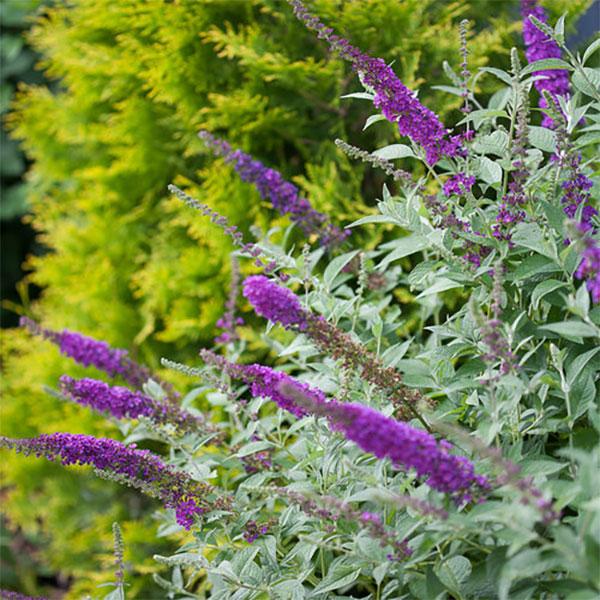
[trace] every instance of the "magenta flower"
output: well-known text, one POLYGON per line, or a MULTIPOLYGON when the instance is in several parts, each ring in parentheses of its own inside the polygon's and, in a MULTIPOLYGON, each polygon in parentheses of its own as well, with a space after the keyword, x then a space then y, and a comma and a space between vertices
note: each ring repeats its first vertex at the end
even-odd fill
MULTIPOLYGON (((57 433, 26 439, 0 438, 0 446, 12 449, 27 455, 33 454, 66 465, 91 465, 109 478, 112 476, 160 500, 164 506, 175 510, 178 523, 188 530, 193 524, 195 515, 199 515, 211 509, 212 505, 206 497, 213 489, 206 484, 195 482, 186 473, 178 471, 163 463, 159 458, 148 451, 137 449, 135 443, 128 446, 114 440, 78 434, 57 433)), ((221 498, 214 506, 224 503, 221 498)))
POLYGON ((254 184, 262 198, 270 201, 274 209, 282 215, 289 215, 292 221, 296 223, 305 234, 317 233, 321 242, 326 245, 337 244, 341 242, 349 235, 350 231, 342 230, 330 224, 328 216, 315 210, 307 199, 302 197, 298 188, 283 178, 280 173, 273 169, 268 168, 248 154, 240 150, 233 150, 228 143, 213 136, 206 131, 200 131, 199 136, 215 153, 224 157, 226 161, 233 164, 234 168, 243 181, 254 184))
POLYGON ((319 38, 325 40, 333 51, 339 53, 341 57, 350 62, 354 71, 361 76, 364 83, 374 91, 374 105, 381 110, 386 119, 396 124, 401 135, 409 137, 425 149, 427 162, 434 164, 444 156, 455 156, 464 154, 460 136, 449 137, 449 132, 435 113, 420 103, 415 94, 401 82, 390 67, 380 58, 375 58, 363 53, 344 39, 333 33, 333 29, 325 26, 318 18, 311 14, 300 0, 287 0, 292 5, 295 16, 310 29, 317 32, 319 38))
MULTIPOLYGON (((559 45, 532 23, 529 18, 531 15, 546 25, 547 17, 543 8, 537 4, 537 0, 521 0, 521 12, 523 19, 523 36, 525 44, 527 60, 531 63, 540 60, 552 58, 561 58, 561 51, 559 45)), ((544 108, 548 107, 542 92, 546 89, 554 98, 569 95, 569 78, 568 71, 563 69, 535 71, 534 75, 541 75, 545 78, 537 80, 533 83, 540 94, 539 107, 544 108)), ((545 114, 541 125, 549 128, 553 126, 553 119, 545 114)))
POLYGON ((257 314, 266 318, 273 322, 277 322, 286 328, 296 327, 302 331, 307 328, 307 315, 295 294, 287 288, 280 286, 263 275, 249 276, 244 282, 243 289, 243 295, 252 305, 257 314))

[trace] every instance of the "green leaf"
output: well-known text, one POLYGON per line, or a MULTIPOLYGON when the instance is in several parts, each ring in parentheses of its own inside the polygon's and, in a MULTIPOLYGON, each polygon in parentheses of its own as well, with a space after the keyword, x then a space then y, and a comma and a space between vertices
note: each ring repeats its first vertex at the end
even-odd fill
POLYGON ((562 44, 564 43, 564 24, 567 13, 564 13, 557 21, 554 29, 554 33, 558 41, 562 44))
POLYGON ((600 88, 600 70, 584 67, 583 69, 588 80, 578 71, 573 74, 572 81, 573 85, 580 91, 585 94, 591 96, 597 96, 600 88))
POLYGON ((521 474, 526 475, 548 475, 559 471, 568 466, 568 463, 561 463, 561 462, 549 459, 534 458, 532 459, 526 459, 520 463, 521 470, 521 474))
POLYGON ((564 282, 554 279, 548 279, 538 284, 534 289, 531 296, 531 303, 534 310, 538 310, 537 309, 542 298, 546 295, 562 287, 566 287, 568 284, 564 282))
POLYGON ((370 223, 394 223, 395 221, 390 216, 386 215, 376 214, 378 215, 369 215, 361 218, 345 226, 348 228, 370 223))
POLYGON ((566 321, 564 322, 556 323, 540 326, 539 329, 550 331, 566 337, 597 337, 599 334, 598 329, 586 323, 579 321, 566 321))
POLYGON ((462 88, 452 86, 442 85, 435 85, 437 86, 432 86, 432 89, 443 91, 444 91, 453 95, 458 96, 462 96, 463 92, 462 88))
POLYGON ((503 173, 502 169, 498 163, 484 156, 480 161, 480 168, 479 173, 481 177, 486 183, 491 184, 499 183, 502 179, 502 175, 503 173))
POLYGON ((506 132, 498 130, 488 135, 480 136, 474 144, 474 149, 481 154, 495 154, 502 157, 508 147, 508 136, 506 132))
POLYGON ((274 593, 273 600, 303 600, 305 597, 305 590, 302 584, 296 580, 285 580, 273 586, 272 590, 274 593))
POLYGON ((373 152, 374 155, 387 160, 402 159, 400 158, 415 157, 414 153, 410 147, 402 144, 392 144, 377 150, 373 152))
POLYGON ((387 560, 379 565, 373 569, 373 578, 378 586, 379 586, 385 577, 390 566, 390 564, 387 560))
POLYGON ((490 67, 480 67, 480 71, 486 72, 494 75, 502 81, 506 83, 510 86, 512 86, 512 76, 505 71, 496 68, 490 67))
POLYGON ((556 133, 550 129, 544 127, 530 126, 528 138, 530 143, 535 147, 546 152, 556 153, 557 143, 556 133))
POLYGON ((272 443, 265 441, 255 441, 247 444, 242 447, 234 456, 241 458, 273 447, 272 443))
POLYGON ((325 285, 328 290, 331 290, 335 279, 341 271, 360 251, 358 249, 335 257, 328 265, 323 275, 323 280, 325 285))
MULTIPOLYGON (((598 347, 577 356, 567 368, 567 382, 571 387, 575 381, 589 362, 600 352, 600 347, 598 347)), ((594 363, 596 369, 600 369, 600 363, 597 359, 594 363)))
POLYGON ((468 579, 472 571, 472 567, 470 562, 466 557, 458 555, 450 558, 434 568, 434 571, 438 578, 449 591, 455 594, 460 594, 461 584, 468 579))
POLYGON ((364 131, 373 124, 380 121, 385 120, 386 120, 385 116, 380 114, 376 114, 368 117, 363 128, 363 132, 364 131))
POLYGON ((403 238, 401 238, 395 242, 393 251, 386 255, 384 259, 378 264, 377 269, 380 270, 384 270, 390 263, 420 251, 429 246, 428 240, 423 236, 414 234, 403 238))
POLYGON ((590 57, 600 48, 600 38, 597 38, 585 51, 583 55, 582 62, 584 65, 590 57))
POLYGON ((363 99, 366 100, 373 101, 375 95, 367 92, 356 92, 354 93, 347 94, 340 97, 344 99, 349 98, 363 99))
POLYGON ((535 253, 534 255, 526 257, 516 268, 511 277, 507 275, 507 279, 512 278, 513 281, 519 281, 543 273, 549 273, 559 271, 561 271, 560 267, 553 261, 545 257, 535 253))
POLYGON ((473 111, 458 123, 458 125, 464 124, 471 121, 475 122, 476 128, 485 120, 494 118, 503 117, 508 119, 510 118, 507 112, 503 110, 493 109, 479 109, 473 111))
POLYGON ((556 259, 556 249, 552 242, 545 239, 542 229, 535 223, 519 223, 515 228, 512 238, 514 243, 521 247, 527 248, 549 258, 556 259))
POLYGON ((563 235, 564 231, 564 225, 566 218, 565 214, 562 209, 559 207, 542 200, 541 205, 548 220, 548 222, 554 230, 563 235))
POLYGON ((426 289, 417 296, 416 299, 419 299, 423 297, 456 288, 462 288, 464 284, 456 282, 447 278, 442 278, 437 280, 433 285, 426 289))
POLYGON ((342 564, 338 563, 329 570, 326 576, 314 589, 311 595, 312 597, 339 589, 352 583, 359 577, 360 569, 354 565, 342 564))
POLYGON ((555 58, 548 58, 530 63, 521 70, 521 76, 533 73, 537 71, 562 69, 572 71, 573 67, 568 63, 561 59, 555 58))

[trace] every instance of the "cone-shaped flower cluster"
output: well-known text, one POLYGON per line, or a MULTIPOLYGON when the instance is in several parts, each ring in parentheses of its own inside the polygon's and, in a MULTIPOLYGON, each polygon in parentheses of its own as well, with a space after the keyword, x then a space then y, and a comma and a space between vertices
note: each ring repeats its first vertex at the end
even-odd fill
POLYGON ((243 293, 253 306, 257 314, 286 327, 304 332, 323 352, 327 353, 337 360, 341 360, 344 367, 350 371, 359 372, 362 377, 376 386, 389 396, 402 417, 417 417, 425 424, 422 418, 415 410, 416 402, 427 401, 417 390, 412 390, 403 386, 401 374, 394 369, 383 365, 379 358, 350 337, 347 333, 330 324, 323 318, 313 314, 302 307, 298 298, 287 288, 281 286, 263 276, 252 276, 245 280, 243 293))
POLYGON ((172 403, 165 403, 159 402, 139 392, 135 392, 122 386, 110 386, 104 382, 88 378, 76 380, 68 376, 62 376, 60 380, 61 391, 72 400, 99 412, 107 412, 119 419, 126 418, 136 419, 143 416, 160 425, 170 424, 183 432, 193 432, 207 428, 202 420, 172 403))
POLYGON ((308 323, 308 316, 294 293, 287 288, 277 285, 266 277, 261 275, 245 278, 243 289, 243 294, 249 301, 258 315, 266 318, 273 322, 279 323, 286 328, 295 327, 302 331, 306 330, 308 323))
POLYGON ((232 377, 240 379, 251 385, 252 394, 270 398, 282 408, 299 417, 309 414, 326 417, 332 429, 340 432, 366 452, 370 452, 380 459, 389 458, 394 465, 415 470, 418 476, 426 481, 429 486, 454 498, 457 502, 468 501, 487 489, 487 482, 484 477, 475 475, 473 465, 467 458, 454 455, 449 452, 451 445, 445 441, 437 442, 431 434, 384 415, 369 407, 353 403, 342 403, 332 400, 328 401, 322 391, 262 365, 237 365, 206 350, 200 353, 206 362, 217 366, 232 377))
POLYGON ((114 440, 78 434, 56 433, 28 439, 20 439, 0 438, 0 447, 10 448, 28 455, 32 454, 67 465, 91 465, 100 473, 117 476, 120 480, 157 498, 168 508, 175 509, 177 522, 188 530, 193 524, 195 515, 200 515, 215 506, 225 507, 226 502, 221 498, 213 504, 207 498, 213 489, 209 485, 193 481, 188 475, 165 464, 156 456, 146 450, 137 449, 135 444, 127 446, 114 440))
MULTIPOLYGON (((92 366, 106 373, 111 377, 120 376, 134 387, 141 387, 152 375, 148 369, 129 358, 127 349, 112 348, 108 343, 66 329, 61 332, 56 332, 42 327, 32 320, 23 316, 20 321, 20 325, 28 329, 31 333, 41 336, 57 345, 61 353, 71 358, 76 362, 84 366, 92 366)), ((167 388, 172 391, 171 385, 166 384, 167 388)))
POLYGON ((234 168, 243 181, 254 184, 263 199, 268 199, 276 211, 283 215, 289 215, 292 221, 296 223, 305 234, 316 233, 325 245, 335 244, 341 242, 349 235, 349 231, 344 231, 330 224, 326 215, 315 210, 307 199, 302 197, 298 188, 283 178, 280 173, 273 169, 265 167, 260 161, 254 159, 248 154, 238 149, 234 151, 227 142, 216 138, 206 131, 200 131, 199 136, 215 153, 224 157, 226 161, 233 164, 234 168))
POLYGON ((325 40, 333 51, 338 52, 342 58, 350 62, 354 71, 361 76, 364 83, 374 91, 374 105, 381 110, 386 119, 397 124, 400 134, 409 137, 425 150, 427 162, 434 164, 444 156, 455 156, 463 153, 460 136, 450 137, 448 131, 435 113, 420 103, 415 93, 405 86, 382 58, 375 58, 363 53, 344 39, 333 33, 333 29, 326 26, 316 17, 310 13, 300 0, 288 0, 294 10, 295 15, 310 29, 317 32, 319 38, 325 40))
POLYGON ((386 416, 367 406, 354 403, 343 403, 332 401, 326 403, 316 402, 314 393, 308 394, 292 380, 281 384, 279 391, 292 402, 314 414, 326 417, 334 430, 339 431, 348 439, 354 442, 363 450, 371 453, 380 459, 389 458, 395 466, 401 466, 408 469, 414 469, 419 477, 424 479, 429 486, 454 498, 457 502, 468 501, 488 488, 486 477, 475 475, 473 464, 467 458, 450 454, 451 444, 444 440, 437 442, 430 433, 386 416))
POLYGON ((581 222, 575 225, 579 236, 579 242, 583 248, 581 255, 581 261, 575 273, 575 278, 586 280, 586 286, 591 294, 594 303, 600 303, 600 243, 596 240, 589 236, 589 232, 581 222))
MULTIPOLYGON (((537 4, 537 0, 521 0, 521 11, 523 19, 523 36, 525 44, 527 60, 531 63, 537 61, 552 58, 561 58, 561 51, 556 42, 538 28, 529 18, 531 15, 546 25, 547 17, 543 8, 537 4)), ((539 107, 544 108, 549 107, 542 93, 545 89, 554 96, 569 96, 569 80, 568 71, 563 69, 553 69, 537 71, 533 74, 545 77, 537 80, 533 83, 540 94, 539 107)), ((542 123, 543 127, 552 127, 554 123, 550 116, 544 115, 542 123)))

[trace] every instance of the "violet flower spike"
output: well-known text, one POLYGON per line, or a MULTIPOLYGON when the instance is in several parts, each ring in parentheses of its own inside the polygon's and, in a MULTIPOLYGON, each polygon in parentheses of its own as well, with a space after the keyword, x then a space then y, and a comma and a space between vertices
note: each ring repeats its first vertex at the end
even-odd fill
MULTIPOLYGON (((547 25, 547 17, 544 9, 537 4, 537 0, 521 0, 521 12, 523 19, 523 35, 526 51, 526 56, 529 63, 550 58, 561 58, 561 51, 556 42, 543 32, 528 18, 532 16, 547 25)), ((562 69, 536 71, 533 75, 543 75, 544 79, 535 80, 534 85, 540 95, 539 108, 548 108, 548 104, 542 93, 546 89, 555 99, 559 96, 569 97, 569 75, 567 70, 562 69)), ((542 121, 542 127, 552 128, 554 124, 553 118, 545 114, 542 121)))
POLYGON ((335 245, 341 243, 350 234, 350 230, 342 230, 330 224, 328 216, 315 210, 307 199, 300 195, 300 190, 293 184, 283 179, 282 175, 274 169, 268 168, 248 154, 238 149, 234 151, 228 143, 215 137, 206 131, 200 131, 198 135, 216 154, 224 157, 226 162, 233 164, 235 170, 243 181, 254 184, 262 198, 270 201, 274 209, 282 215, 289 215, 291 220, 307 235, 312 234, 317 234, 324 245, 335 245))
POLYGON ((581 260, 574 274, 575 278, 586 281, 586 286, 592 297, 592 301, 596 304, 600 304, 600 242, 589 236, 589 230, 581 223, 576 223, 575 228, 578 238, 578 242, 582 248, 581 255, 581 260))
POLYGON ((333 33, 333 29, 326 26, 315 16, 311 14, 300 0, 287 0, 293 8, 295 16, 311 30, 317 32, 317 37, 325 40, 333 51, 337 52, 342 58, 350 62, 352 68, 362 79, 365 84, 374 91, 374 106, 380 109, 387 120, 396 124, 401 135, 409 137, 424 149, 427 161, 431 166, 445 156, 452 157, 465 154, 461 141, 462 135, 449 137, 449 132, 435 113, 420 103, 415 93, 404 85, 383 59, 369 56, 350 44, 348 41, 333 33))
POLYGON ((140 388, 147 380, 151 378, 159 382, 172 398, 178 397, 171 384, 161 380, 147 368, 137 363, 130 358, 127 349, 113 348, 107 343, 66 329, 61 332, 52 331, 41 326, 34 321, 26 317, 21 317, 20 326, 25 328, 31 333, 42 337, 50 341, 59 347, 61 353, 71 358, 77 363, 87 367, 92 366, 106 373, 111 377, 121 376, 126 382, 135 387, 140 388))
POLYGON ((35 597, 23 594, 19 592, 9 590, 1 589, 0 592, 0 600, 49 600, 48 598, 39 596, 35 596, 35 597))
MULTIPOLYGON (((265 261, 263 252, 255 243, 244 243, 242 234, 236 225, 229 225, 227 218, 214 211, 207 205, 194 198, 173 184, 169 184, 167 190, 187 205, 208 217, 215 224, 220 227, 230 238, 235 245, 255 259, 254 264, 263 269, 265 273, 274 273, 278 265, 276 262, 271 260, 265 261)), ((276 275, 281 281, 285 282, 290 277, 284 273, 280 272, 276 275)))
POLYGON ((207 350, 203 350, 200 355, 209 364, 215 365, 233 378, 239 379, 249 384, 253 396, 268 397, 280 407, 300 418, 311 414, 326 417, 332 430, 341 432, 345 437, 358 445, 363 451, 373 453, 378 459, 389 458, 395 466, 401 466, 407 469, 413 468, 432 488, 450 495, 458 502, 468 501, 488 488, 487 480, 483 477, 475 475, 473 466, 468 459, 448 453, 451 446, 447 441, 437 442, 431 434, 386 416, 369 407, 353 403, 343 404, 334 400, 328 400, 322 391, 263 365, 241 365, 233 363, 207 350))
POLYGON ((360 373, 361 377, 373 384, 389 396, 396 407, 398 414, 404 418, 413 417, 419 419, 427 429, 427 422, 415 409, 417 402, 431 403, 419 391, 410 389, 403 385, 401 374, 391 367, 385 367, 379 358, 346 333, 319 316, 313 314, 302 307, 298 298, 288 289, 279 285, 263 276, 251 276, 244 283, 244 296, 250 301, 256 313, 287 328, 305 332, 320 350, 341 361, 345 369, 360 373))
POLYGON ((243 295, 251 304, 258 315, 264 317, 273 322, 279 323, 286 328, 295 327, 302 332, 308 328, 308 316, 294 293, 287 288, 278 285, 262 275, 247 277, 243 285, 243 295))
POLYGON ((394 465, 414 470, 432 488, 449 495, 458 503, 470 501, 490 487, 486 478, 475 474, 473 464, 465 457, 450 454, 451 444, 443 439, 438 443, 431 434, 425 431, 388 417, 369 407, 354 403, 343 404, 336 401, 325 402, 314 402, 314 393, 308 394, 294 382, 287 381, 279 387, 279 392, 295 404, 316 415, 326 417, 332 429, 341 432, 345 437, 358 445, 363 451, 371 453, 380 459, 389 458, 394 465))
POLYGON ((36 438, 14 439, 0 437, 0 447, 10 448, 28 455, 32 454, 66 465, 93 465, 99 474, 114 475, 121 480, 158 498, 166 508, 175 509, 177 522, 186 529, 190 529, 194 522, 194 516, 202 514, 216 507, 223 507, 227 505, 226 499, 219 498, 211 503, 206 497, 212 492, 212 487, 203 483, 195 482, 186 473, 173 469, 147 450, 139 450, 134 443, 128 446, 112 439, 95 437, 81 434, 57 433, 40 435, 36 438))
POLYGON ((101 413, 106 412, 118 419, 146 417, 156 424, 161 425, 171 424, 183 433, 197 432, 203 430, 216 431, 199 418, 171 403, 163 403, 141 393, 121 386, 110 386, 104 382, 88 378, 77 380, 65 375, 60 378, 60 391, 71 400, 101 413))

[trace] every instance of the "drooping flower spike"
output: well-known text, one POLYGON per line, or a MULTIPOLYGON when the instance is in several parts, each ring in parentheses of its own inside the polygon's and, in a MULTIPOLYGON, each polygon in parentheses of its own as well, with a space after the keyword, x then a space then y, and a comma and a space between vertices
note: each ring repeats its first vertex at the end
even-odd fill
POLYGON ((289 215, 291 220, 298 225, 305 234, 317 234, 321 242, 326 245, 334 245, 340 243, 350 235, 350 230, 342 230, 330 224, 328 216, 315 210, 307 199, 301 196, 298 188, 284 179, 280 173, 273 169, 265 167, 260 161, 254 159, 248 154, 238 149, 233 150, 228 143, 215 137, 206 131, 200 131, 199 136, 216 154, 224 157, 226 162, 233 164, 234 168, 243 181, 254 184, 263 199, 268 199, 276 211, 283 215, 289 215))
POLYGON ((189 433, 205 431, 215 432, 216 430, 200 418, 171 403, 160 402, 140 392, 119 386, 110 386, 102 381, 86 378, 77 380, 65 375, 60 378, 60 389, 63 394, 75 402, 99 412, 106 412, 119 419, 127 418, 134 419, 145 417, 158 425, 171 425, 183 433, 189 433))
POLYGON ((427 424, 415 407, 420 402, 431 402, 417 391, 403 386, 401 374, 391 367, 385 367, 379 358, 346 333, 324 319, 303 308, 294 293, 263 276, 250 276, 244 281, 243 294, 251 303, 256 313, 289 329, 294 329, 305 333, 321 351, 330 355, 337 360, 341 360, 343 367, 350 371, 358 372, 362 378, 368 381, 387 394, 396 407, 398 415, 404 418, 418 418, 427 429, 427 424))
POLYGON ((334 431, 338 431, 365 451, 373 454, 380 459, 389 458, 395 466, 412 469, 432 488, 449 495, 457 502, 468 501, 484 492, 488 486, 486 478, 475 474, 474 467, 468 459, 450 453, 451 445, 445 441, 437 442, 431 434, 386 416, 369 407, 353 403, 344 403, 327 399, 321 390, 298 381, 288 375, 261 365, 241 365, 233 363, 204 349, 200 354, 206 363, 217 366, 232 377, 243 381, 249 385, 253 396, 268 397, 280 407, 298 417, 302 417, 310 414, 325 417, 334 431))
POLYGON ((435 113, 420 103, 415 93, 405 86, 383 59, 372 57, 364 53, 336 34, 315 16, 311 14, 301 0, 288 0, 297 18, 329 44, 330 48, 350 63, 354 71, 360 76, 367 87, 374 91, 374 105, 381 110, 387 120, 396 124, 401 135, 409 137, 425 150, 427 163, 433 165, 445 156, 453 157, 464 153, 460 136, 450 136, 449 132, 435 113))
MULTIPOLYGON (((543 7, 539 6, 537 0, 521 0, 521 12, 523 19, 523 35, 526 51, 527 60, 531 63, 537 61, 552 58, 561 58, 561 51, 556 42, 534 24, 529 17, 533 16, 542 23, 547 24, 547 17, 543 7)), ((559 96, 568 97, 569 93, 569 78, 568 71, 564 69, 538 70, 533 74, 544 77, 537 80, 533 83, 540 94, 539 107, 548 109, 548 104, 542 92, 546 89, 555 99, 559 96)), ((549 115, 545 114, 542 121, 542 126, 550 128, 554 126, 554 121, 549 115)))
POLYGON ((71 358, 76 362, 84 366, 92 366, 106 373, 111 377, 120 376, 132 386, 139 388, 150 378, 159 381, 162 387, 172 396, 177 396, 171 384, 161 381, 147 368, 137 363, 129 357, 128 351, 124 349, 112 348, 108 343, 66 329, 61 332, 52 331, 41 326, 33 320, 22 316, 19 324, 33 334, 38 335, 50 341, 58 346, 61 353, 71 358))
POLYGON ((66 465, 92 465, 98 474, 132 486, 151 496, 159 499, 165 507, 175 510, 177 522, 186 529, 192 528, 195 515, 200 515, 214 508, 225 508, 228 504, 228 499, 218 496, 214 501, 208 498, 214 491, 210 485, 192 480, 186 473, 173 469, 147 450, 138 450, 134 444, 127 446, 112 439, 95 437, 81 434, 55 433, 32 438, 16 439, 0 437, 0 446, 26 454, 44 458, 66 465))
MULTIPOLYGON (((274 273, 278 266, 277 262, 273 260, 264 261, 264 253, 256 244, 249 242, 244 242, 242 234, 236 225, 230 225, 227 218, 212 209, 207 205, 194 198, 173 184, 169 184, 168 190, 187 205, 208 217, 213 223, 222 228, 225 234, 229 236, 233 243, 243 251, 247 253, 255 259, 254 264, 263 269, 265 273, 274 273)), ((286 281, 290 277, 281 271, 276 274, 282 281, 286 281)))
POLYGON ((39 596, 35 596, 35 597, 27 595, 17 592, 9 590, 2 589, 0 592, 0 600, 49 600, 48 598, 39 596))
POLYGON ((591 294, 593 303, 600 304, 600 242, 590 236, 590 230, 582 223, 576 223, 573 227, 574 238, 581 248, 581 260, 574 274, 577 279, 585 280, 587 289, 591 294))

